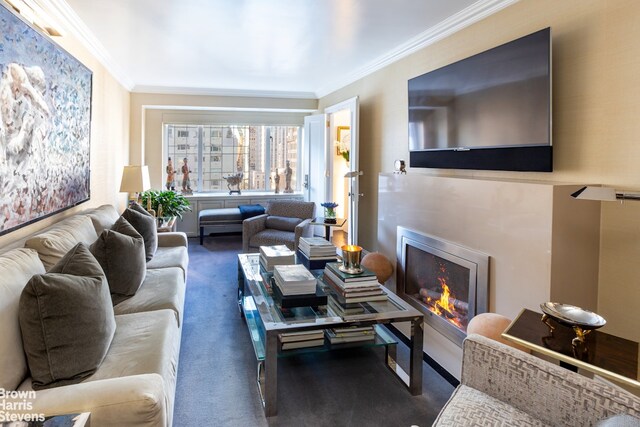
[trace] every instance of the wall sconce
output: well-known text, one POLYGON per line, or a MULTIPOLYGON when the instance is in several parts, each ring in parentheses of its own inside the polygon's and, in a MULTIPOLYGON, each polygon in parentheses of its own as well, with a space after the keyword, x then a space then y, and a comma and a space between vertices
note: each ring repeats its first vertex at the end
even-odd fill
POLYGON ((575 199, 584 200, 609 201, 624 200, 640 200, 640 193, 636 192, 616 192, 615 188, 607 187, 586 186, 570 195, 575 199))

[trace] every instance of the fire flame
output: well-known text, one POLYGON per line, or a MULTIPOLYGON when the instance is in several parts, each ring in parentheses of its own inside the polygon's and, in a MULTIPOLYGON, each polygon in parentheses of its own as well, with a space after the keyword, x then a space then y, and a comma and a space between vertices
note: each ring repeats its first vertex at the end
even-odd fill
POLYGON ((457 315, 455 307, 451 300, 455 299, 451 293, 451 291, 446 282, 446 278, 439 277, 438 280, 442 289, 442 291, 439 299, 435 300, 428 298, 428 302, 431 303, 429 309, 434 313, 442 317, 459 328, 464 328, 457 315), (450 314, 448 316, 445 312, 450 314))

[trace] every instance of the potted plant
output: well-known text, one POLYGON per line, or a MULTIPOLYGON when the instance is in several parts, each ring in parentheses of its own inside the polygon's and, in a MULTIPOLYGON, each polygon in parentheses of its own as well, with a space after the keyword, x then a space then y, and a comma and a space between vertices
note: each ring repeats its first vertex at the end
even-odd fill
POLYGON ((191 210, 190 203, 186 197, 176 192, 167 190, 165 191, 149 190, 141 194, 142 202, 142 206, 148 206, 150 201, 151 209, 155 210, 157 218, 168 218, 175 217, 182 218, 183 213, 191 210))

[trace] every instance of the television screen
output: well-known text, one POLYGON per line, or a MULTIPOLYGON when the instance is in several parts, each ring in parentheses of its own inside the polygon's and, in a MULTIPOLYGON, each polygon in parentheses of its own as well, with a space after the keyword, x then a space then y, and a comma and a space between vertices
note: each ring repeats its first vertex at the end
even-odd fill
POLYGON ((537 32, 409 80, 408 87, 409 111, 409 148, 412 166, 475 169, 532 170, 551 171, 551 59, 550 28, 537 32))

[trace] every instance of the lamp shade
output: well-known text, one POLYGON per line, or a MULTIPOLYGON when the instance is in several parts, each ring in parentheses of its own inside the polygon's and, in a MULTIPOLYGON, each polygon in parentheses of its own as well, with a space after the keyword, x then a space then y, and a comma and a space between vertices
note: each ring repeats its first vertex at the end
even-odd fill
POLYGON ((616 201, 617 197, 615 189, 610 187, 606 187, 586 186, 575 192, 571 196, 577 199, 584 200, 609 201, 616 201))
POLYGON ((120 192, 127 192, 132 193, 145 191, 151 188, 149 175, 148 166, 144 165, 135 165, 133 166, 125 166, 123 170, 122 181, 121 180, 120 192))

